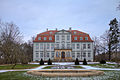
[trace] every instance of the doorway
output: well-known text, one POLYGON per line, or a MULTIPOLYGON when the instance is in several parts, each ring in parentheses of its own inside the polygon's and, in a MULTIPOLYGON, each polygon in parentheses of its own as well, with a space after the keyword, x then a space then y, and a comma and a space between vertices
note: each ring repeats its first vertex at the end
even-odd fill
POLYGON ((61 54, 61 58, 64 59, 65 57, 65 52, 62 52, 61 54))

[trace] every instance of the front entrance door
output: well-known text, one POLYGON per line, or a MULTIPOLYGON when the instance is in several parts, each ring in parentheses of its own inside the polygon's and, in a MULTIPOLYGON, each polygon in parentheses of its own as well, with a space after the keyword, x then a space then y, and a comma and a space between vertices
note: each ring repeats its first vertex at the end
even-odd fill
POLYGON ((65 52, 62 52, 61 54, 61 58, 64 59, 65 57, 65 52))

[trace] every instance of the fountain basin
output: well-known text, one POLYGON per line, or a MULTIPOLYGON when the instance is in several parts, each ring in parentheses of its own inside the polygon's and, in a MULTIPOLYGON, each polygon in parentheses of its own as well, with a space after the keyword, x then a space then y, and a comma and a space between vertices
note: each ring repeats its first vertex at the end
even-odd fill
POLYGON ((66 69, 68 70, 64 69, 60 69, 62 70, 56 69, 52 69, 48 70, 37 70, 27 71, 28 75, 29 74, 40 76, 51 77, 59 77, 57 76, 62 77, 85 77, 92 76, 96 76, 104 74, 104 72, 103 71, 91 70, 70 70, 66 69))

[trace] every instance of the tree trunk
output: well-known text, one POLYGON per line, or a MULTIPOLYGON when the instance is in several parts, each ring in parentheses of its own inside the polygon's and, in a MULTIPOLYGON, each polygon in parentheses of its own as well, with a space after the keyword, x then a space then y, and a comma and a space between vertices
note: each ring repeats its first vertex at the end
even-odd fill
POLYGON ((14 69, 16 65, 16 62, 12 67, 11 69, 14 69))

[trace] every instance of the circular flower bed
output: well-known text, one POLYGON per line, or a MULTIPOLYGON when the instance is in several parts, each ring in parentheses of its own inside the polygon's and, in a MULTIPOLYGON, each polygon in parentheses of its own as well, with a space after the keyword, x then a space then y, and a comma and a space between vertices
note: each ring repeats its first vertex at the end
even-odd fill
POLYGON ((103 71, 91 70, 67 70, 63 69, 59 70, 55 69, 57 70, 54 69, 50 69, 52 70, 35 70, 29 71, 26 73, 39 76, 53 77, 58 77, 56 76, 63 77, 78 77, 83 76, 81 77, 95 76, 104 74, 104 72, 103 71))

